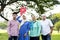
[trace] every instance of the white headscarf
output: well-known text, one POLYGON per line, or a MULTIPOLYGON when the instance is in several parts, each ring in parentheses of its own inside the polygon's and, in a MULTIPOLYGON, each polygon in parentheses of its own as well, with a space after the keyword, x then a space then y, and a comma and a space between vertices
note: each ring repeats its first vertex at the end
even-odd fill
POLYGON ((26 17, 26 21, 25 19, 24 21, 22 17, 22 21, 20 25, 21 26, 27 21, 27 17, 26 16, 28 15, 24 14, 22 16, 24 15, 26 17))

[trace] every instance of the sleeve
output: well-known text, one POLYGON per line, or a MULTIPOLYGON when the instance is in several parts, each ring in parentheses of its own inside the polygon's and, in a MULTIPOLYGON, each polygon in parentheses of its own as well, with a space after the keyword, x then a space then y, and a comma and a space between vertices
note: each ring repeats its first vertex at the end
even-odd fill
POLYGON ((30 22, 28 22, 27 29, 26 33, 28 33, 30 29, 30 22))
POLYGON ((20 24, 22 20, 19 20, 20 16, 19 15, 16 19, 20 24))
POLYGON ((7 31, 9 35, 11 32, 10 33, 11 29, 10 31, 11 27, 10 28, 11 24, 9 20, 7 27, 7 31))
POLYGON ((49 20, 49 26, 52 27, 53 27, 53 24, 51 20, 49 20))
POLYGON ((38 31, 39 35, 41 33, 41 29, 42 29, 40 21, 38 21, 37 24, 39 30, 38 31))
POLYGON ((42 31, 42 26, 40 21, 40 29, 41 27, 40 34, 42 31))

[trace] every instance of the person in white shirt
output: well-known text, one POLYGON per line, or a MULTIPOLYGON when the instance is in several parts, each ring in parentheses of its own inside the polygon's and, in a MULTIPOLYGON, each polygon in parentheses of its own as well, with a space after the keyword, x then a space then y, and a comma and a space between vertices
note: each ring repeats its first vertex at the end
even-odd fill
POLYGON ((53 29, 53 22, 52 24, 51 20, 47 19, 45 14, 43 14, 42 17, 41 23, 42 29, 41 34, 42 32, 42 40, 51 40, 51 36, 53 29))

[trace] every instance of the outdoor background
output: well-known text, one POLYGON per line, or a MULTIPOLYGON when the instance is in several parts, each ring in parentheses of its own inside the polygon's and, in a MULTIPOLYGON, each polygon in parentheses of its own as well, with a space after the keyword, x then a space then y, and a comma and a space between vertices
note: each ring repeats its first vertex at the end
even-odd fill
POLYGON ((7 23, 10 19, 11 21, 12 15, 13 12, 17 12, 19 16, 20 14, 20 9, 22 6, 23 4, 25 8, 26 6, 26 12, 28 16, 27 15, 28 20, 30 18, 30 14, 32 14, 36 15, 37 18, 38 16, 39 14, 39 18, 38 19, 42 20, 41 19, 41 14, 46 14, 47 18, 51 19, 51 21, 52 21, 54 25, 54 29, 51 37, 52 40, 60 40, 60 0, 0 0, 0 40, 8 40, 7 27, 7 23))

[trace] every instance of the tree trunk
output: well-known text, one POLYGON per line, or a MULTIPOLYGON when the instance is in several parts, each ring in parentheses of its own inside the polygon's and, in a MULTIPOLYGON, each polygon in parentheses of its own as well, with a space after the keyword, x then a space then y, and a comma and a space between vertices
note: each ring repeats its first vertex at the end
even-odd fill
POLYGON ((6 20, 6 21, 10 21, 8 19, 4 17, 1 13, 4 9, 6 5, 8 5, 18 1, 19 0, 12 0, 6 4, 0 1, 1 5, 0 14, 0 16, 6 20))
POLYGON ((0 14, 1 17, 7 21, 9 21, 9 20, 0 14))

